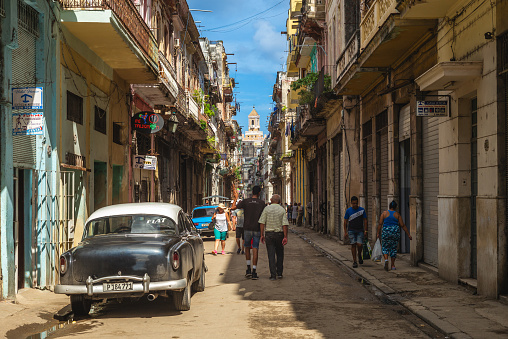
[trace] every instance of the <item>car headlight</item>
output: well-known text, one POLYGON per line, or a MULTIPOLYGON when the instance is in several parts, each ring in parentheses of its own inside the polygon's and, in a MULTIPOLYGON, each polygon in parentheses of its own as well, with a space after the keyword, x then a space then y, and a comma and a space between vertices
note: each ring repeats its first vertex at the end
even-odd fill
POLYGON ((66 257, 62 255, 60 258, 60 274, 65 274, 67 270, 67 261, 66 257))
POLYGON ((178 252, 176 251, 175 251, 172 256, 172 265, 175 270, 177 270, 179 268, 180 264, 180 257, 178 252))

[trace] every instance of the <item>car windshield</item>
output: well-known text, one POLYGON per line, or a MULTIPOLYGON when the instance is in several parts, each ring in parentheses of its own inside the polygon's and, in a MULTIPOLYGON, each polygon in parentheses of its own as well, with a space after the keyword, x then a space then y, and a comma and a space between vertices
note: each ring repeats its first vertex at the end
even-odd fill
POLYGON ((114 234, 158 234, 177 235, 177 227, 175 221, 167 216, 153 215, 120 215, 118 216, 111 216, 93 220, 87 224, 83 235, 83 239, 101 235, 114 234))
POLYGON ((206 216, 212 217, 216 209, 216 207, 211 207, 209 208, 204 208, 194 209, 192 214, 192 218, 193 218, 208 217, 206 216))

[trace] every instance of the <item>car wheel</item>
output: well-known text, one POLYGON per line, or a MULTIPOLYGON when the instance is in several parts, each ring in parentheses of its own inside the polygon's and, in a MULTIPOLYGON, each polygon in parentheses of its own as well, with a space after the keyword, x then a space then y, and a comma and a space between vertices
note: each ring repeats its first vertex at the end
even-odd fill
POLYGON ((191 280, 189 276, 187 279, 187 283, 185 289, 182 291, 175 291, 172 296, 174 308, 179 311, 187 311, 190 309, 191 303, 191 280))
POLYGON ((203 261, 200 277, 200 279, 193 283, 192 287, 195 292, 203 292, 205 289, 205 265, 203 261))
POLYGON ((91 307, 91 300, 84 297, 84 295, 71 295, 70 297, 71 307, 73 312, 75 316, 83 316, 88 315, 91 307))

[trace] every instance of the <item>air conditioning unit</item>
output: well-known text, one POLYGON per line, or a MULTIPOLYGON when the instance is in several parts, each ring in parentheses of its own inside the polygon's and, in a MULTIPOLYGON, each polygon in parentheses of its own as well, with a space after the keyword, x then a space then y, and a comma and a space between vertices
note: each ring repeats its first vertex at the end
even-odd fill
POLYGON ((174 47, 180 47, 180 40, 181 39, 178 38, 174 39, 174 47))

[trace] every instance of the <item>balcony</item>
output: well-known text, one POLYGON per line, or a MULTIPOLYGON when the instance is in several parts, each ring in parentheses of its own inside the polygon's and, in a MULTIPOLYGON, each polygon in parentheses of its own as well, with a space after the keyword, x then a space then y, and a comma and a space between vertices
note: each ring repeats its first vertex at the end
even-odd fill
POLYGON ((406 20, 401 19, 396 8, 399 1, 395 0, 375 0, 370 3, 371 7, 364 13, 360 26, 360 53, 354 62, 354 55, 358 53, 358 47, 353 45, 359 41, 350 41, 346 49, 337 64, 337 83, 335 87, 336 92, 341 95, 360 95, 384 74, 400 59, 426 36, 430 37, 432 31, 436 26, 437 20, 422 19, 406 20))
POLYGON ((291 150, 296 150, 300 147, 309 142, 315 139, 315 137, 325 130, 326 126, 326 120, 321 118, 316 118, 312 117, 310 113, 310 109, 308 105, 300 105, 297 109, 297 117, 295 122, 294 127, 295 132, 292 141, 291 150))
POLYGON ((338 60, 336 68, 337 79, 336 80, 336 89, 340 89, 339 94, 345 95, 349 94, 341 87, 341 81, 354 63, 356 63, 359 55, 360 49, 360 32, 358 29, 355 34, 351 38, 338 60))
POLYGON ((432 19, 443 18, 453 5, 459 1, 455 0, 427 0, 423 1, 419 0, 398 0, 397 8, 400 12, 403 19, 432 19))
POLYGON ((167 60, 165 56, 159 51, 158 64, 159 62, 159 74, 158 83, 152 84, 137 84, 133 86, 136 92, 155 105, 174 105, 178 96, 178 84, 176 80, 176 74, 172 65, 167 60))
POLYGON ((190 93, 191 92, 186 91, 186 95, 188 106, 189 119, 190 118, 192 118, 196 120, 196 121, 199 120, 199 107, 198 105, 190 93))
POLYGON ((306 15, 308 19, 317 20, 325 20, 325 1, 323 0, 303 0, 302 3, 302 14, 306 15))
POLYGON ((232 94, 233 90, 233 89, 235 86, 235 79, 233 78, 227 78, 227 77, 223 79, 223 93, 226 94, 232 94))
POLYGON ((63 10, 61 14, 61 21, 71 34, 81 41, 130 84, 155 83, 158 78, 158 50, 155 39, 149 28, 138 12, 132 1, 114 0, 90 0, 86 1, 76 0, 59 0, 63 10))

